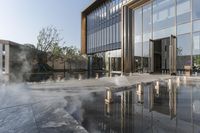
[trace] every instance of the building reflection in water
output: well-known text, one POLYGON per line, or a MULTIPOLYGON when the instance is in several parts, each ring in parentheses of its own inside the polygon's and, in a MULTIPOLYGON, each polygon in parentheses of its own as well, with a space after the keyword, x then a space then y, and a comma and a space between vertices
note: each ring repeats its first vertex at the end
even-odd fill
MULTIPOLYGON (((160 132, 164 131, 171 132, 200 132, 200 103, 199 96, 200 92, 197 88, 197 86, 192 86, 193 89, 191 89, 191 85, 186 85, 185 87, 184 81, 179 84, 177 79, 172 79, 165 81, 157 81, 153 83, 143 84, 142 83, 138 84, 130 90, 117 92, 112 92, 112 102, 108 102, 100 100, 101 96, 97 97, 95 96, 97 100, 95 106, 91 108, 85 108, 85 119, 90 119, 93 125, 96 125, 95 129, 99 129, 97 130, 104 133, 115 133, 152 132, 160 132), (93 112, 94 114, 90 113, 93 112)), ((91 132, 93 132, 88 125, 84 127, 91 132)), ((109 99, 109 95, 105 97, 109 99)), ((109 92, 105 94, 110 94, 109 92)))
POLYGON ((136 85, 136 99, 137 103, 139 103, 143 104, 144 102, 144 93, 143 95, 144 91, 144 87, 142 83, 140 83, 136 85))

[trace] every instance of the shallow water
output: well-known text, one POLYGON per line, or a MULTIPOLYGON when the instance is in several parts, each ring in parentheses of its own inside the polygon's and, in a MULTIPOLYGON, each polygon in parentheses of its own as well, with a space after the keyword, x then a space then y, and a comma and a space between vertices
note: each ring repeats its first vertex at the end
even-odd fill
MULTIPOLYGON (((91 133, 143 133, 160 133, 164 132, 177 133, 200 133, 200 80, 190 80, 177 82, 177 78, 170 81, 169 80, 150 83, 141 85, 141 89, 139 89, 139 85, 134 86, 128 90, 124 91, 117 92, 113 92, 112 98, 113 102, 110 104, 105 103, 106 92, 95 93, 85 96, 80 97, 78 101, 82 101, 73 111, 72 116, 76 119, 91 133)), ((71 101, 71 106, 76 105, 78 99, 74 100, 73 98, 67 97, 67 101, 71 101)), ((65 109, 70 110, 70 106, 65 109)))

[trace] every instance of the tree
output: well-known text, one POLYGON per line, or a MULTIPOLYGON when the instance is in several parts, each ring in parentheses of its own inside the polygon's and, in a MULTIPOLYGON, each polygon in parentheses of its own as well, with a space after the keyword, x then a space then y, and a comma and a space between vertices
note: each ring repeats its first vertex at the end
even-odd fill
POLYGON ((52 63, 52 67, 54 68, 55 60, 61 58, 63 54, 62 53, 62 49, 58 44, 54 44, 51 49, 49 53, 48 51, 48 57, 50 61, 51 59, 52 63))
POLYGON ((37 43, 37 49, 44 52, 48 52, 52 50, 54 46, 60 44, 63 39, 60 36, 60 34, 56 28, 52 26, 48 26, 50 27, 42 28, 42 29, 39 33, 39 35, 37 37, 38 42, 37 43))
POLYGON ((85 66, 87 61, 85 57, 82 56, 80 52, 76 47, 70 46, 71 47, 66 46, 62 48, 63 59, 64 67, 64 73, 65 71, 65 63, 68 63, 69 65, 69 69, 71 72, 72 66, 72 64, 74 64, 76 68, 77 69, 81 69, 81 66, 85 66))
POLYGON ((87 58, 83 56, 79 50, 78 50, 76 58, 76 64, 77 68, 81 69, 85 69, 85 66, 87 66, 87 58))
POLYGON ((70 66, 70 71, 71 69, 72 63, 74 63, 77 56, 78 52, 77 48, 72 46, 68 47, 69 46, 66 46, 62 48, 63 52, 62 51, 63 54, 64 64, 67 62, 70 66))
POLYGON ((47 58, 47 59, 52 61, 52 66, 54 69, 54 63, 56 59, 60 58, 62 54, 61 55, 62 50, 60 46, 58 45, 62 45, 65 43, 61 41, 64 40, 60 37, 60 33, 59 32, 55 27, 51 26, 47 27, 41 29, 43 30, 40 31, 38 36, 37 37, 38 42, 37 43, 37 47, 38 51, 41 51, 48 54, 46 58, 47 58))

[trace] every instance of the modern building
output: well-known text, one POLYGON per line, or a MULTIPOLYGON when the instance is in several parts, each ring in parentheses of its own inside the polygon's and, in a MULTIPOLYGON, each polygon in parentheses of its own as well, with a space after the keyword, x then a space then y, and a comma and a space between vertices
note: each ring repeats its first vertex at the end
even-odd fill
POLYGON ((117 71, 127 73, 133 72, 162 73, 183 73, 186 68, 191 68, 195 74, 200 72, 200 1, 198 0, 96 0, 82 12, 82 35, 81 50, 83 54, 87 54, 89 59, 89 65, 91 70, 104 70, 113 72, 117 71))
POLYGON ((31 71, 32 67, 32 66, 35 62, 36 57, 34 53, 35 52, 32 48, 27 45, 24 45, 10 41, 6 40, 0 40, 0 82, 3 81, 7 82, 8 81, 22 81, 24 77, 24 74, 31 71))

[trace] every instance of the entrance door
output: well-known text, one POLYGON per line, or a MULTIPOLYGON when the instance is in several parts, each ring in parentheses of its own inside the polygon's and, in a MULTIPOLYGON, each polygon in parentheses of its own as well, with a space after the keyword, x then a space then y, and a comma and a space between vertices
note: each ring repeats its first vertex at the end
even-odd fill
POLYGON ((171 36, 171 37, 155 40, 149 40, 150 51, 149 52, 150 55, 148 56, 150 57, 148 63, 149 61, 149 72, 152 73, 163 73, 161 72, 172 74, 176 74, 176 38, 175 36, 171 36))

